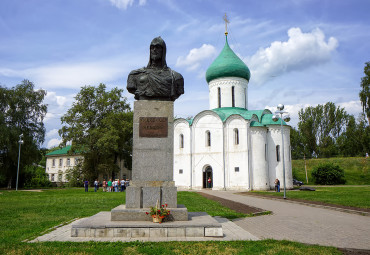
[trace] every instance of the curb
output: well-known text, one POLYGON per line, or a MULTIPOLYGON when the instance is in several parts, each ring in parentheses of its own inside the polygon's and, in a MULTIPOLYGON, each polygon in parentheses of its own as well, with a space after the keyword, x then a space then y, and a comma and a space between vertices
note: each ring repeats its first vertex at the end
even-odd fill
MULTIPOLYGON (((327 205, 322 205, 314 204, 307 202, 303 202, 292 200, 286 200, 278 198, 261 196, 249 194, 242 195, 243 196, 250 196, 254 197, 259 198, 270 200, 274 200, 278 201, 291 203, 304 205, 314 207, 322 208, 332 210, 349 213, 354 214, 356 214, 367 217, 370 217, 370 212, 367 212, 349 209, 344 208, 340 208, 327 205)), ((241 195, 240 193, 235 193, 233 194, 241 195)))

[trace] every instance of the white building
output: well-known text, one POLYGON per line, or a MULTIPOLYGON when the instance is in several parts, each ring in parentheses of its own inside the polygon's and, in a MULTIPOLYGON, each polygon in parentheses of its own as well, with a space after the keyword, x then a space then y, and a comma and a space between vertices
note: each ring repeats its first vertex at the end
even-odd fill
MULTIPOLYGON (((251 190, 267 190, 275 188, 274 182, 277 177, 280 181, 281 186, 283 189, 283 176, 282 147, 280 119, 275 123, 272 119, 272 113, 268 110, 248 110, 248 85, 250 77, 250 71, 244 63, 229 47, 226 35, 226 42, 222 51, 207 70, 206 77, 209 88, 209 98, 210 110, 206 110, 199 113, 191 120, 181 118, 174 121, 174 179, 177 187, 188 189, 200 189, 208 187, 207 181, 210 176, 212 189, 251 190)), ((290 146, 290 127, 283 121, 286 183, 286 189, 293 188, 290 146)))
POLYGON ((79 154, 69 154, 70 148, 71 150, 71 146, 70 145, 65 147, 46 154, 46 173, 48 174, 50 182, 67 182, 66 177, 66 172, 67 170, 72 168, 77 165, 80 160, 83 160, 83 157, 79 154))
MULTIPOLYGON (((71 149, 71 145, 70 145, 46 154, 46 172, 49 176, 49 180, 54 183, 63 182, 69 182, 66 178, 66 174, 67 170, 72 168, 78 164, 82 159, 83 161, 83 156, 77 153, 73 154, 69 153, 70 149, 71 149)), ((121 170, 115 174, 114 178, 125 179, 131 179, 132 175, 132 171, 127 169, 124 165, 124 160, 118 160, 117 164, 121 170)), ((99 181, 102 181, 104 179, 108 180, 113 177, 109 175, 110 176, 99 176, 99 181)), ((90 180, 91 183, 94 180, 90 180)))

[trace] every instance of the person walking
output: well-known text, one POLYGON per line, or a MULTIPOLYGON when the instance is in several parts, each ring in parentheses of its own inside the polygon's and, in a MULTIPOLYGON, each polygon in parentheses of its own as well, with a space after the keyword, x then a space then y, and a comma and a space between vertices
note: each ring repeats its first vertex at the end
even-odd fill
POLYGON ((210 176, 208 179, 208 188, 211 188, 211 183, 212 181, 210 176))
POLYGON ((123 178, 121 181, 121 192, 124 192, 125 190, 125 181, 123 178))
POLYGON ((109 178, 108 185, 108 192, 111 192, 112 184, 111 178, 110 180, 109 178))
POLYGON ((279 179, 276 178, 275 183, 274 181, 275 185, 275 192, 280 192, 280 183, 279 179))
POLYGON ((105 179, 103 181, 102 187, 103 185, 103 192, 106 192, 107 190, 107 183, 105 179))
POLYGON ((97 192, 99 184, 98 180, 96 179, 94 182, 94 192, 97 192))
POLYGON ((88 184, 89 184, 88 180, 85 180, 84 182, 85 192, 88 192, 88 184))

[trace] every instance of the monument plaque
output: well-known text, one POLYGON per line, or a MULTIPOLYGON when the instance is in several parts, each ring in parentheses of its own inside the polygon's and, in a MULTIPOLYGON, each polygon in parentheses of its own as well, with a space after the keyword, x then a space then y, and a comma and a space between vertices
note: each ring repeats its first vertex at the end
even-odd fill
POLYGON ((139 120, 139 137, 163 138, 168 136, 168 118, 166 117, 140 117, 139 120))

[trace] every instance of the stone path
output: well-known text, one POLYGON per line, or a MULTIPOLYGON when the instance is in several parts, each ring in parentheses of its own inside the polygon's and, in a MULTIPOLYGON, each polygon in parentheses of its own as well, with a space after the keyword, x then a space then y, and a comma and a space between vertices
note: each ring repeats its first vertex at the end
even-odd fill
POLYGON ((305 205, 285 202, 285 201, 272 200, 249 196, 238 195, 235 191, 216 191, 202 190, 202 192, 241 203, 256 207, 274 212, 270 215, 266 215, 234 220, 233 222, 258 238, 263 239, 289 240, 312 244, 316 244, 341 248, 349 248, 370 250, 370 219, 369 217, 321 208, 312 207, 305 205))

